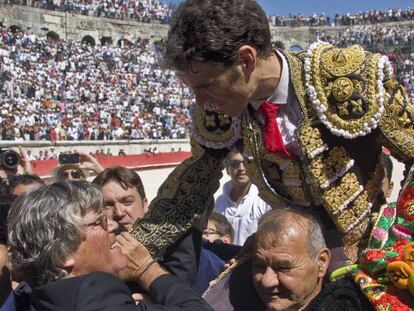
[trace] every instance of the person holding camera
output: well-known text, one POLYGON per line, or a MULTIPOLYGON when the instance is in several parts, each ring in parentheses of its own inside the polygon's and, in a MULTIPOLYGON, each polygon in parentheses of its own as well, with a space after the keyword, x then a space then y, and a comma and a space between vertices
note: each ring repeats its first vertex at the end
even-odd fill
POLYGON ((0 288, 2 289, 0 292, 0 306, 2 306, 2 310, 12 310, 14 302, 10 294, 12 290, 11 275, 11 269, 8 252, 6 244, 7 240, 6 236, 7 216, 12 199, 10 189, 10 184, 19 175, 29 175, 33 174, 33 170, 27 154, 23 148, 19 146, 20 147, 7 149, 0 149, 0 232, 0 288))
POLYGON ((87 153, 77 151, 76 153, 62 154, 59 155, 59 165, 53 169, 51 175, 56 180, 85 180, 90 176, 90 172, 98 174, 104 170, 104 169, 95 157, 87 153))
POLYGON ((7 176, 12 176, 20 174, 33 174, 33 170, 30 161, 26 152, 21 146, 17 147, 18 148, 2 149, 0 147, 0 178, 7 178, 7 176))
POLYGON ((10 182, 10 178, 14 176, 25 174, 33 175, 33 170, 27 154, 23 148, 19 146, 18 148, 2 149, 0 147, 0 201, 5 202, 9 201, 7 190, 10 182))

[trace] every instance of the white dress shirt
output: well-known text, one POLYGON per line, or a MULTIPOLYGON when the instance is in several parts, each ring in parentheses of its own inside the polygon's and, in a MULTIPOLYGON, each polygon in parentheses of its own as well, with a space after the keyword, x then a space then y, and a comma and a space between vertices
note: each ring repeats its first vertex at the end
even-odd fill
MULTIPOLYGON (((265 101, 254 101, 251 103, 254 109, 258 110, 263 102, 269 102, 276 103, 280 105, 276 118, 276 119, 285 147, 289 153, 295 156, 300 155, 298 140, 296 133, 299 123, 299 117, 295 112, 294 107, 298 105, 297 100, 292 96, 288 98, 290 87, 289 85, 290 77, 289 69, 287 61, 284 55, 276 51, 276 52, 282 61, 282 70, 279 82, 273 94, 265 101)), ((259 117, 259 121, 263 124, 263 120, 259 117)))
POLYGON ((239 245, 243 245, 246 240, 249 236, 257 231, 258 221, 263 214, 272 209, 269 205, 259 197, 258 192, 259 194, 258 188, 252 183, 249 189, 249 192, 240 200, 239 205, 231 200, 230 195, 233 186, 230 180, 223 185, 223 193, 217 197, 215 204, 215 210, 224 215, 233 227, 235 234, 233 244, 239 245))

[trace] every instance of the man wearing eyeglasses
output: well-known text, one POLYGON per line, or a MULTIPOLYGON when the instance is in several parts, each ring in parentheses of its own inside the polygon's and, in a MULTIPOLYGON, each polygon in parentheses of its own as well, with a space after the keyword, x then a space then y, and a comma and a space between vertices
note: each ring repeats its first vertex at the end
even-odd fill
POLYGON ((13 268, 24 281, 17 290, 19 310, 154 310, 212 310, 190 287, 163 269, 143 245, 138 242, 128 233, 124 232, 119 236, 114 236, 119 224, 108 216, 101 193, 96 187, 84 181, 63 181, 43 186, 22 196, 16 200, 9 215, 8 238, 13 268), (154 304, 150 305, 143 303, 136 305, 127 286, 115 276, 122 269, 129 269, 135 280, 151 294, 154 304))
POLYGON ((243 157, 237 149, 233 148, 226 157, 225 162, 225 167, 228 175, 232 179, 223 185, 223 192, 216 200, 215 207, 216 211, 224 215, 233 227, 235 234, 233 243, 237 245, 243 245, 247 238, 256 231, 258 220, 265 212, 272 208, 258 196, 258 189, 251 181, 246 171, 243 161, 243 157))

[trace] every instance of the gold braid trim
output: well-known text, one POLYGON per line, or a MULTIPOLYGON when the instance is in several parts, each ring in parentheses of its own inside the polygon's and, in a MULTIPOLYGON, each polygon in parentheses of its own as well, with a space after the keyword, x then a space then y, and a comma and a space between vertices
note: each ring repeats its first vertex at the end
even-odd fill
POLYGON ((242 256, 238 258, 237 257, 236 261, 218 275, 215 279, 211 281, 208 287, 204 292, 202 296, 202 298, 206 298, 207 294, 226 276, 230 273, 234 271, 233 270, 244 262, 250 257, 248 256, 242 256))
POLYGON ((327 150, 328 146, 324 142, 321 135, 320 131, 317 127, 313 127, 307 122, 299 129, 299 140, 305 153, 310 160, 319 154, 327 150))
POLYGON ((381 139, 384 146, 390 149, 391 153, 399 160, 405 163, 411 162, 414 156, 414 112, 412 107, 403 87, 396 80, 388 80, 385 84, 386 93, 385 96, 385 112, 380 120, 379 125, 382 135, 381 139))
POLYGON ((219 181, 222 176, 220 161, 212 157, 202 149, 197 147, 195 150, 196 155, 186 160, 176 167, 160 187, 157 196, 151 203, 148 211, 143 218, 137 221, 131 230, 131 234, 141 243, 147 248, 153 257, 157 257, 162 256, 165 248, 177 241, 193 224, 206 209, 219 185, 219 181))
MULTIPOLYGON (((350 172, 354 162, 342 147, 330 147, 324 142, 319 128, 320 120, 306 92, 305 80, 303 66, 306 61, 306 55, 303 51, 296 54, 289 53, 288 57, 291 68, 292 83, 301 107, 304 118, 298 131, 299 141, 307 163, 303 167, 309 171, 309 177, 316 187, 310 187, 310 196, 316 204, 322 204, 330 215, 339 231, 344 233, 344 242, 346 246, 356 243, 364 235, 369 221, 364 216, 371 210, 363 187, 359 183, 355 174, 350 172), (344 209, 350 220, 341 216, 344 209)), ((370 99, 377 102, 375 95, 377 90, 373 88, 376 82, 377 74, 375 65, 378 60, 376 55, 374 59, 366 60, 365 52, 356 46, 349 50, 330 49, 330 46, 325 46, 316 51, 314 61, 312 65, 318 80, 317 87, 320 96, 327 101, 332 98, 332 88, 327 79, 341 76, 352 75, 352 88, 360 93, 365 90, 358 79, 353 80, 358 75, 367 74, 365 62, 371 64, 370 73, 374 79, 370 86, 370 99), (322 59, 326 62, 321 64, 322 59)), ((334 91, 339 93, 339 87, 334 91)))
POLYGON ((276 207, 284 206, 286 203, 305 206, 309 205, 309 201, 305 193, 302 185, 304 179, 299 168, 299 164, 290 159, 284 158, 278 155, 267 152, 264 147, 262 139, 262 133, 259 125, 247 111, 242 115, 242 122, 244 149, 243 156, 246 158, 245 165, 247 172, 252 181, 258 187, 261 198, 270 205, 276 207))
MULTIPOLYGON (((342 178, 337 186, 333 186, 327 190, 323 192, 323 197, 326 205, 331 214, 335 215, 343 211, 363 190, 363 187, 359 184, 357 176, 353 173, 347 173, 342 178)), ((338 224, 342 229, 342 231, 346 231, 346 224, 338 224)))
POLYGON ((338 147, 338 146, 331 149, 326 157, 319 155, 312 160, 310 169, 313 176, 316 180, 318 182, 318 186, 323 189, 327 188, 329 186, 339 178, 341 177, 353 166, 354 162, 348 155, 344 147, 338 147))

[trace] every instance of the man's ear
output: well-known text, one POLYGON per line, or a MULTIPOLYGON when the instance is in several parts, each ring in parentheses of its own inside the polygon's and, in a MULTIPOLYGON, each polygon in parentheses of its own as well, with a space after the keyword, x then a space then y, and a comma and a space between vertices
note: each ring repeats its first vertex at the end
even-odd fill
POLYGON ((239 48, 239 62, 245 72, 246 70, 249 74, 253 72, 256 66, 257 54, 256 50, 252 47, 248 45, 244 45, 239 48))
POLYGON ((143 207, 145 214, 148 210, 148 204, 149 206, 148 202, 148 199, 146 198, 144 198, 143 203, 143 207))
POLYGON ((331 254, 329 249, 327 248, 323 248, 319 253, 317 259, 318 267, 319 269, 318 274, 320 278, 323 278, 325 275, 329 265, 330 261, 331 254))

